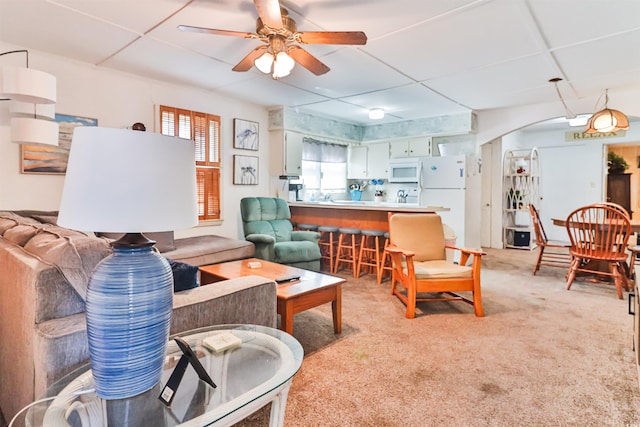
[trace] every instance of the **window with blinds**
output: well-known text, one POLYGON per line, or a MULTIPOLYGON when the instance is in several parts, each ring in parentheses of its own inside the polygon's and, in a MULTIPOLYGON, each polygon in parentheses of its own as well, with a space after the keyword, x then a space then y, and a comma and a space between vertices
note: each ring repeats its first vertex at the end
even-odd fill
POLYGON ((221 206, 220 201, 220 116, 165 106, 160 106, 161 130, 162 134, 177 136, 194 141, 196 169, 198 204, 198 212, 200 220, 220 219, 221 206))

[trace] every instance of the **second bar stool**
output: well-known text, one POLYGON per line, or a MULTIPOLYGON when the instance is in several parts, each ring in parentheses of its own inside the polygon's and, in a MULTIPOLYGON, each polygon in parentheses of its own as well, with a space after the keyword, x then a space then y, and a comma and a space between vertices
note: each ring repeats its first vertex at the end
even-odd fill
POLYGON ((302 224, 297 224, 297 228, 298 230, 307 231, 317 231, 318 229, 318 225, 316 224, 310 224, 300 223, 302 224))
POLYGON ((339 228, 339 233, 338 244, 336 252, 336 258, 333 272, 334 274, 338 272, 341 263, 345 263, 352 269, 354 277, 357 277, 358 249, 358 243, 357 236, 361 235, 361 230, 357 228, 339 228))
POLYGON ((329 272, 333 272, 338 241, 338 234, 339 228, 336 226, 319 226, 317 231, 320 232, 320 238, 318 242, 321 254, 321 260, 325 260, 325 266, 327 261, 328 261, 329 272))
POLYGON ((381 252, 380 243, 381 245, 380 238, 384 236, 384 231, 382 230, 363 229, 361 232, 361 236, 356 277, 360 277, 362 271, 362 267, 370 267, 371 273, 377 277, 380 265, 381 252))
POLYGON ((383 237, 384 235, 384 242, 382 250, 382 254, 377 275, 377 283, 381 284, 384 277, 386 271, 389 271, 390 276, 392 274, 391 259, 389 255, 384 250, 389 244, 389 232, 384 232, 383 237))

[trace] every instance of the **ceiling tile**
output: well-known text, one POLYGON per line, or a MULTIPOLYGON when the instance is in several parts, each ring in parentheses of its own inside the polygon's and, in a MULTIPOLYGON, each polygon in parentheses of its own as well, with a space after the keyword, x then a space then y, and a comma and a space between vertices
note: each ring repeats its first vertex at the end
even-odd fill
MULTIPOLYGON (((438 92, 446 94, 472 109, 485 109, 506 107, 505 101, 514 99, 509 94, 517 94, 531 89, 536 90, 545 86, 553 87, 547 80, 556 76, 556 71, 546 55, 536 55, 444 77, 429 80, 424 83, 438 92), (507 95, 500 98, 500 94, 507 95)), ((522 102, 516 102, 516 106, 525 103, 524 98, 522 102)))
POLYGON ((228 73, 228 65, 193 52, 165 44, 151 38, 142 38, 104 63, 105 66, 120 70, 142 75, 161 80, 167 80, 178 83, 210 89, 214 89, 252 78, 246 73, 228 73))
POLYGON ((0 40, 34 49, 40 50, 94 64, 98 63, 138 37, 135 33, 112 26, 103 22, 51 4, 36 0, 10 1, 11 13, 6 13, 5 6, 9 0, 3 0, 0 16, 0 40))
POLYGON ((544 37, 548 42, 550 48, 579 43, 614 34, 640 28, 640 2, 633 0, 573 0, 552 1, 538 0, 527 0, 528 3, 544 37))
POLYGON ((495 0, 488 2, 482 2, 475 6, 447 16, 405 30, 368 44, 365 50, 404 73, 419 81, 442 76, 540 52, 539 42, 522 23, 523 9, 518 2, 510 0, 495 0))

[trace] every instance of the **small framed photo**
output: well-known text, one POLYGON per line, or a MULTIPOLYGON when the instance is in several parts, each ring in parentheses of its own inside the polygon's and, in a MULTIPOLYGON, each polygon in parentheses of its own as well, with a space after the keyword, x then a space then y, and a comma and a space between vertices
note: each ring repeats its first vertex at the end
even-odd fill
POLYGON ((251 121, 235 118, 234 121, 234 148, 257 151, 258 150, 259 134, 259 123, 251 121))
POLYGON ((256 156, 233 155, 233 184, 240 185, 258 185, 258 162, 259 158, 256 156))

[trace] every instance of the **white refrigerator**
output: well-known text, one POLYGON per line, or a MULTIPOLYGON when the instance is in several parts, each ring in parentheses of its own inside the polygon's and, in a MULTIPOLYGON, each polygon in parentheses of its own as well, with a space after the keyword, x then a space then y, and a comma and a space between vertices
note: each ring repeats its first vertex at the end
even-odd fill
POLYGON ((480 219, 481 163, 478 157, 474 156, 457 155, 453 156, 426 157, 422 158, 422 169, 421 173, 419 202, 420 206, 439 206, 449 208, 451 211, 439 212, 443 222, 452 229, 456 236, 456 246, 480 249, 480 219))

